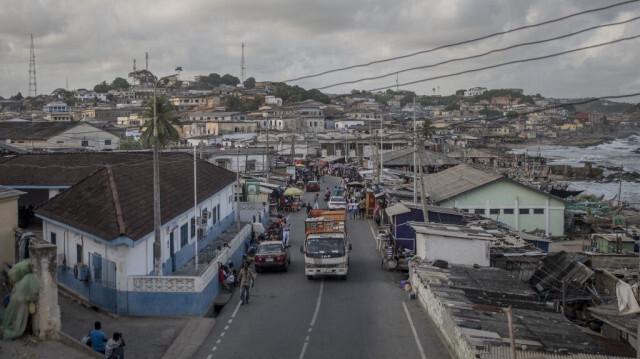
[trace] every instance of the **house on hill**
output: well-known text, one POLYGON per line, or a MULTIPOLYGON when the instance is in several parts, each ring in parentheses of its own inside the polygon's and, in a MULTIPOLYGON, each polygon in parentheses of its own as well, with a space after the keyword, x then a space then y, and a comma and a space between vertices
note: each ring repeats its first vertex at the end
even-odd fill
POLYGON ((106 150, 119 150, 120 138, 111 132, 97 127, 86 122, 5 122, 0 124, 0 140, 19 148, 38 150, 76 149, 101 151, 106 150))
POLYGON ((457 208, 463 211, 481 215, 504 223, 518 231, 542 231, 545 236, 562 236, 564 232, 564 217, 565 201, 547 193, 520 183, 495 173, 486 172, 466 165, 462 164, 437 173, 427 175, 425 179, 425 190, 431 200, 437 205, 450 208, 457 208))

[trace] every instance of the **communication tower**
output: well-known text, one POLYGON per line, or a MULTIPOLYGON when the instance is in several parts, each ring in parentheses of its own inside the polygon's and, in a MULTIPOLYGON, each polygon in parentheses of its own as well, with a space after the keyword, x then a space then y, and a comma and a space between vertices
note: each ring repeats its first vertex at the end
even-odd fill
POLYGON ((242 86, 244 82, 245 78, 245 67, 244 48, 245 46, 243 42, 242 44, 242 48, 241 67, 241 81, 240 85, 242 86))
POLYGON ((146 63, 145 70, 148 71, 148 63, 149 57, 148 52, 145 52, 145 59, 146 63))
POLYGON ((35 56, 33 38, 33 34, 31 34, 30 56, 29 71, 29 96, 36 97, 37 95, 36 71, 35 64, 35 56))

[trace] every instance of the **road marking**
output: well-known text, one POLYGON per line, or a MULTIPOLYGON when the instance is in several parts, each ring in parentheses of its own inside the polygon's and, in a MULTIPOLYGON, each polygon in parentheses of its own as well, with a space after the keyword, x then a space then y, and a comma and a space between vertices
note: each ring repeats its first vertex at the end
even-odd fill
POLYGON ((212 349, 212 351, 216 351, 217 350, 217 346, 214 346, 212 349))
POLYGON ((225 326, 224 328, 225 332, 227 329, 228 331, 229 325, 225 326))
POLYGON ((233 313, 232 314, 231 318, 235 318, 236 315, 242 303, 242 301, 239 301, 233 313))
POLYGON ((323 286, 324 280, 322 279, 319 293, 315 310, 312 321, 311 320, 310 326, 313 327, 317 318, 318 313, 320 308, 323 290, 323 286))
POLYGON ((307 345, 308 347, 308 342, 305 342, 303 345, 303 346, 299 359, 303 359, 304 357, 304 355, 306 351, 307 345))
POLYGON ((210 353, 207 357, 207 359, 211 359, 212 357, 212 356, 210 353))
POLYGON ((426 359, 426 356, 422 346, 419 340, 419 338, 416 329, 414 325, 407 307, 405 303, 406 302, 402 302, 402 305, 406 314, 408 320, 415 340, 422 359, 426 359))
MULTIPOLYGON (((313 317, 312 318, 308 331, 310 334, 312 330, 318 315, 321 303, 323 291, 324 279, 321 280, 320 288, 313 317)), ((305 338, 302 349, 300 354, 299 359, 303 359, 307 348, 310 341, 310 335, 307 335, 305 338)))
POLYGON ((231 324, 233 320, 234 319, 229 319, 228 322, 228 324, 231 324))
POLYGON ((216 344, 220 344, 221 340, 222 339, 218 339, 216 343, 216 344))

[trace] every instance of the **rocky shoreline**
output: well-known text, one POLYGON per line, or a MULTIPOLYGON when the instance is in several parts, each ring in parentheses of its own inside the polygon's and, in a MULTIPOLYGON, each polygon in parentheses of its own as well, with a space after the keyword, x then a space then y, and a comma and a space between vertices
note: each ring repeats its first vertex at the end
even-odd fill
MULTIPOLYGON (((573 136, 562 136, 554 138, 543 138, 529 139, 520 143, 512 143, 503 145, 506 149, 530 147, 541 145, 554 145, 563 146, 586 147, 596 146, 605 143, 635 135, 640 135, 640 131, 610 131, 612 132, 600 133, 589 133, 587 134, 578 132, 573 136)), ((640 148, 636 151, 640 153, 640 148)))

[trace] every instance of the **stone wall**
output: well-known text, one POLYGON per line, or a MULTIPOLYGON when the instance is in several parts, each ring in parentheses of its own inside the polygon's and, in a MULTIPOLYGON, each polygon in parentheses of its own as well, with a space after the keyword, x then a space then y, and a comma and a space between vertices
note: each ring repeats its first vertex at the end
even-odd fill
POLYGON ((33 333, 41 340, 53 340, 58 338, 58 332, 61 327, 61 315, 58 300, 57 265, 56 260, 56 245, 51 244, 40 239, 32 238, 29 245, 29 256, 33 272, 39 280, 41 285, 38 295, 36 306, 36 312, 33 318, 33 333))

